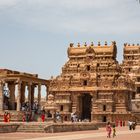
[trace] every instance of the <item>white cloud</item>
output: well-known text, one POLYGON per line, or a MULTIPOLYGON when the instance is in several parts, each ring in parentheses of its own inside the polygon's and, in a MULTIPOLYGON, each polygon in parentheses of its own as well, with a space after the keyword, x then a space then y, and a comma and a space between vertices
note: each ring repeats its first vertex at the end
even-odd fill
POLYGON ((10 6, 14 6, 20 1, 22 0, 0 0, 0 8, 5 8, 10 6))
POLYGON ((15 7, 6 11, 8 16, 12 19, 15 24, 26 26, 32 28, 36 30, 42 30, 52 32, 78 32, 80 33, 93 32, 97 34, 106 34, 110 33, 110 34, 114 33, 121 34, 136 32, 140 32, 140 28, 138 28, 139 26, 140 19, 136 18, 140 16, 139 8, 137 7, 136 2, 137 1, 131 0, 76 0, 23 0, 25 1, 17 0, 1 0, 0 2, 0 6, 9 5, 16 5, 15 7))

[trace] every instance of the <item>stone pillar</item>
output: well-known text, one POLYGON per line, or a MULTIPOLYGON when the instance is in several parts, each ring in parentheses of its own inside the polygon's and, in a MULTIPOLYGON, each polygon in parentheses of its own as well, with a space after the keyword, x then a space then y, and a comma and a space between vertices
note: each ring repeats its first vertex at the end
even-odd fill
POLYGON ((15 83, 8 83, 8 87, 10 91, 10 109, 15 110, 15 83))
POLYGON ((0 111, 4 110, 3 109, 3 87, 4 85, 2 81, 0 81, 0 111))
POLYGON ((31 109, 31 87, 32 83, 29 83, 28 86, 28 98, 29 106, 31 109))
POLYGON ((96 100, 99 100, 97 98, 98 94, 97 96, 98 93, 93 93, 92 98, 92 104, 91 117, 91 121, 96 122, 98 122, 98 115, 95 114, 98 112, 98 103, 97 105, 96 100))
POLYGON ((41 102, 41 84, 38 84, 38 104, 40 108, 41 102))
MULTIPOLYGON (((77 97, 77 110, 76 108, 77 112, 77 115, 80 117, 81 116, 82 104, 81 98, 82 99, 80 94, 78 94, 77 97)), ((68 111, 68 110, 67 109, 67 111, 68 111)))
POLYGON ((34 90, 35 86, 33 84, 31 87, 31 109, 33 107, 34 101, 34 90))
MULTIPOLYGON (((77 100, 78 100, 76 95, 72 95, 72 101, 73 99, 72 104, 72 111, 73 113, 77 111, 77 100)), ((73 94, 73 93, 72 92, 72 94, 73 94)))
POLYGON ((48 97, 49 92, 49 88, 46 84, 45 87, 46 85, 46 102, 48 97))
POLYGON ((25 87, 26 87, 25 83, 22 83, 21 88, 21 103, 22 105, 25 101, 25 87))
POLYGON ((17 111, 20 111, 21 105, 21 101, 20 103, 21 99, 21 81, 19 81, 18 84, 18 88, 17 101, 17 111))

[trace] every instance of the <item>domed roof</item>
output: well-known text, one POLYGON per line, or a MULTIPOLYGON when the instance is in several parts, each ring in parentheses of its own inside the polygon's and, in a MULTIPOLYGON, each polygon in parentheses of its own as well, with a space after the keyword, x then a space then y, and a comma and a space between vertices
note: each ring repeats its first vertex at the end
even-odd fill
POLYGON ((125 79, 125 78, 122 74, 118 79, 120 80, 125 79))
POLYGON ((86 53, 86 47, 77 47, 75 48, 68 48, 68 56, 74 56, 85 55, 86 53))
POLYGON ((50 94, 48 95, 48 99, 44 106, 43 105, 44 110, 56 110, 57 109, 57 105, 55 101, 54 100, 54 95, 50 94))
POLYGON ((48 96, 48 100, 54 100, 54 95, 50 94, 48 96))

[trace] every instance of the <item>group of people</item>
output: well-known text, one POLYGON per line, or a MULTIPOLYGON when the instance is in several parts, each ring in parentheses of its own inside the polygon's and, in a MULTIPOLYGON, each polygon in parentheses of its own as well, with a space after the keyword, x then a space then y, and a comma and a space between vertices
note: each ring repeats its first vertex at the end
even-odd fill
POLYGON ((22 111, 26 111, 35 110, 33 111, 37 112, 39 108, 38 102, 36 100, 31 106, 30 103, 28 101, 23 103, 22 104, 21 109, 22 111))
POLYGON ((23 122, 27 121, 26 122, 32 121, 31 120, 32 116, 32 112, 28 111, 25 111, 22 118, 23 122))
MULTIPOLYGON (((108 122, 106 126, 107 136, 109 138, 111 138, 111 134, 113 138, 114 137, 116 136, 116 126, 118 126, 118 122, 117 124, 116 122, 117 125, 113 124, 112 126, 110 122, 108 122), (113 132, 112 133, 112 131, 113 131, 113 132)), ((129 130, 135 130, 136 129, 136 125, 137 125, 136 121, 128 121, 128 124, 129 130)), ((124 124, 126 123, 122 122, 124 123, 120 122, 120 127, 125 126, 124 124)))
MULTIPOLYGON (((48 118, 52 118, 52 113, 51 115, 50 111, 47 111, 47 113, 45 113, 44 109, 41 114, 41 119, 43 123, 45 120, 46 115, 47 117, 48 118)), ((58 112, 56 112, 54 117, 56 118, 54 118, 56 122, 62 122, 63 120, 61 114, 58 112)))
POLYGON ((129 130, 135 130, 136 129, 136 125, 137 125, 136 121, 131 121, 129 120, 128 122, 129 130))
POLYGON ((107 136, 107 138, 111 138, 111 133, 113 138, 114 137, 116 136, 116 127, 114 123, 112 127, 109 121, 106 126, 107 136), (112 132, 113 130, 113 134, 112 132))
POLYGON ((35 118, 35 116, 36 114, 40 114, 39 105, 37 101, 33 102, 33 103, 31 106, 30 103, 28 101, 23 103, 22 102, 21 110, 24 112, 22 120, 23 120, 23 122, 27 121, 25 122, 33 121, 35 118))
POLYGON ((62 122, 62 117, 60 113, 58 112, 56 112, 55 116, 56 122, 62 122))
POLYGON ((4 122, 10 122, 10 120, 11 116, 9 112, 5 112, 3 118, 4 116, 4 122))
POLYGON ((75 111, 75 113, 71 113, 71 122, 78 122, 78 117, 76 113, 75 111))
POLYGON ((117 128, 120 124, 120 128, 121 127, 126 125, 125 120, 116 120, 116 126, 117 128))

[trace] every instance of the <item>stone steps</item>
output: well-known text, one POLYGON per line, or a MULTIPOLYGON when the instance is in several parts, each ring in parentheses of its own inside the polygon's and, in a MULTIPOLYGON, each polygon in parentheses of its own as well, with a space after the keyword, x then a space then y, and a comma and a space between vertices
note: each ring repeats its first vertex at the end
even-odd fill
POLYGON ((44 132, 44 128, 46 125, 45 124, 43 125, 44 124, 38 125, 34 125, 30 124, 32 125, 26 124, 22 124, 22 126, 21 124, 17 130, 17 132, 44 132))

